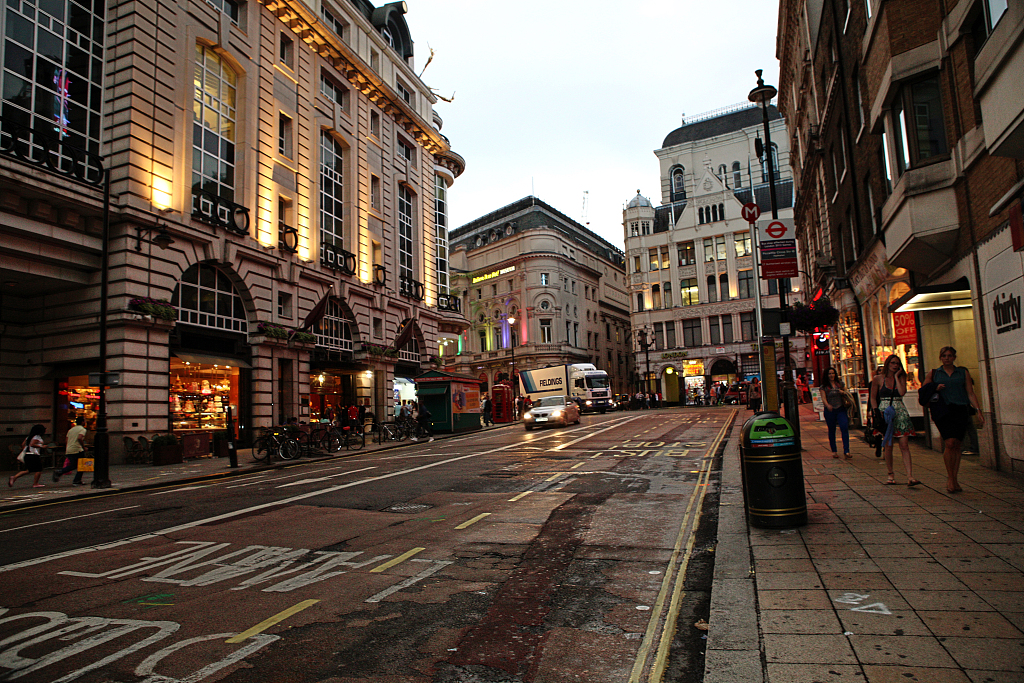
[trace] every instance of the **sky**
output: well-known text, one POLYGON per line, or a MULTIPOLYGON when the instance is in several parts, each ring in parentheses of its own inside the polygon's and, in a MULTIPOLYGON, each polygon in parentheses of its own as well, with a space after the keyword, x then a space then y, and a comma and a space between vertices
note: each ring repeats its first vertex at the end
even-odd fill
POLYGON ((779 3, 763 0, 650 0, 570 2, 566 0, 499 2, 494 0, 408 0, 407 19, 415 46, 415 70, 436 94, 453 100, 434 104, 453 149, 466 160, 466 168, 449 193, 449 226, 453 229, 531 194, 585 225, 615 246, 623 248, 622 209, 638 190, 656 206, 661 203, 658 159, 654 154, 667 134, 681 125, 682 115, 693 116, 746 101, 748 92, 757 85, 754 69, 763 69, 766 83, 779 85, 775 45, 779 3), (432 49, 435 57, 423 70, 432 49))

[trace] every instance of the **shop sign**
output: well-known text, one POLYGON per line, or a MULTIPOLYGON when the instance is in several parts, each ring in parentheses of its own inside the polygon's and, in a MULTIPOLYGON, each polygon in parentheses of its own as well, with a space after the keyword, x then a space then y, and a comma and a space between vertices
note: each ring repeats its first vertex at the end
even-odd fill
POLYGON ((915 316, 915 312, 900 312, 892 314, 895 345, 913 344, 917 344, 917 334, 915 316))
POLYGON ((1006 250, 988 261, 985 266, 984 288, 987 292, 981 306, 989 324, 989 341, 992 358, 1019 354, 1024 343, 1024 334, 1022 330, 1022 298, 1024 298, 1024 281, 1020 276, 1022 265, 1021 253, 1006 250))
POLYGON ((472 277, 472 283, 474 284, 506 274, 510 273, 516 270, 516 266, 512 265, 505 268, 476 276, 472 277))
POLYGON ((1008 333, 1021 328, 1021 296, 1011 291, 1003 291, 993 297, 992 310, 994 318, 994 328, 997 335, 1008 333))

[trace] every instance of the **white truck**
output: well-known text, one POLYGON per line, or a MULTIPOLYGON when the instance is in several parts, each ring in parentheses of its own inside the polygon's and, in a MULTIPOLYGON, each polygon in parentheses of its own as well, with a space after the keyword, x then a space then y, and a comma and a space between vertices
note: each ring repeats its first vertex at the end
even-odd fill
POLYGON ((610 379, 606 371, 597 369, 592 363, 561 365, 519 372, 520 394, 535 399, 545 396, 565 395, 577 401, 582 412, 593 411, 604 413, 613 406, 610 379))

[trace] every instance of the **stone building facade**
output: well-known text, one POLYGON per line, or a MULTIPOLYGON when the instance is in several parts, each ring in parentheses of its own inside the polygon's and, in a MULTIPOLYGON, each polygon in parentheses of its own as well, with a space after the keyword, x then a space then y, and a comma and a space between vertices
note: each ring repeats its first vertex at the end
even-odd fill
MULTIPOLYGON (((1024 110, 1018 88, 1023 56, 1024 6, 1003 0, 962 0, 953 4, 931 0, 782 2, 779 13, 778 54, 781 62, 780 103, 794 151, 793 169, 799 190, 796 211, 810 245, 806 266, 815 282, 843 290, 845 309, 833 336, 833 358, 855 384, 867 385, 875 367, 891 352, 901 357, 911 372, 913 389, 938 362, 939 348, 950 344, 958 350, 958 364, 970 369, 987 421, 978 438, 982 464, 1024 475, 1024 410, 1016 396, 1024 375, 1024 333, 1010 311, 1024 292, 1024 230, 1020 221, 1024 168, 1024 110)), ((926 438, 941 449, 937 431, 913 400, 908 402, 926 438)))
POLYGON ((39 6, 5 5, 3 143, 0 156, 0 241, 3 245, 0 422, 9 438, 40 422, 59 438, 76 415, 95 418, 99 391, 88 375, 102 369, 119 374, 120 383, 105 390, 114 463, 121 457, 121 438, 168 432, 204 435, 227 428, 228 407, 243 444, 256 428, 294 417, 313 421, 342 405, 368 404, 379 412, 390 406, 394 379, 423 372, 440 337, 458 338, 466 321, 448 295, 446 213, 448 188, 465 167, 441 131, 433 93, 414 71, 413 43, 404 17, 405 3, 280 0, 120 4, 88 10, 72 0, 59 0, 39 6), (101 354, 101 316, 106 313, 106 354, 101 354))
POLYGON ((532 195, 475 220, 451 232, 451 267, 453 292, 458 292, 470 325, 456 350, 444 352, 460 373, 479 377, 486 387, 513 376, 515 372, 562 364, 591 363, 609 373, 613 393, 627 393, 634 370, 630 341, 629 318, 623 254, 618 248, 532 195))
MULTIPOLYGON (((634 346, 641 378, 636 389, 661 393, 667 402, 679 402, 696 391, 708 392, 713 382, 730 382, 760 375, 756 306, 759 292, 763 309, 779 308, 778 282, 760 280, 754 268, 753 249, 755 245, 749 223, 741 216, 742 205, 755 202, 766 216, 771 216, 767 168, 755 154, 755 140, 763 136, 763 110, 749 105, 737 105, 696 117, 667 135, 660 149, 654 151, 659 159, 662 194, 660 207, 638 193, 624 208, 623 217, 634 346)), ((772 105, 769 109, 780 219, 792 219, 792 182, 784 123, 772 105)), ((791 366, 802 374, 806 366, 808 342, 802 335, 790 337, 791 366)), ((805 296, 800 277, 789 281, 788 303, 805 296)), ((785 362, 780 339, 777 363, 781 369, 785 362)))

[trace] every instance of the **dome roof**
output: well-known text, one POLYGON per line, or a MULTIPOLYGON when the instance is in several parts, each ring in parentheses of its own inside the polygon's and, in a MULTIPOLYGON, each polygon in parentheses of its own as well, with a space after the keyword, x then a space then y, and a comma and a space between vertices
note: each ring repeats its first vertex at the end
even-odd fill
POLYGON ((652 203, 646 198, 641 195, 638 191, 636 196, 629 201, 626 208, 649 207, 653 207, 652 203))

